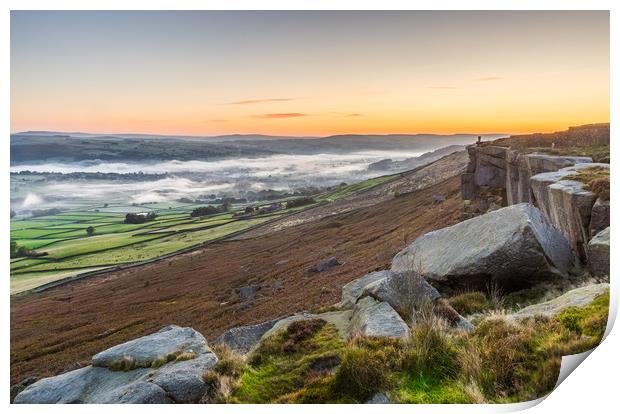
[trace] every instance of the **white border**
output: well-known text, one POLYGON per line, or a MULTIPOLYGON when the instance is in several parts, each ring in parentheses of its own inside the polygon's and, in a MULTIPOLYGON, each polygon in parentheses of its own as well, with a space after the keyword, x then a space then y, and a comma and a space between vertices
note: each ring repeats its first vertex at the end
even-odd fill
MULTIPOLYGON (((314 10, 338 10, 343 9, 379 10, 384 9, 413 10, 611 10, 611 120, 620 120, 617 102, 619 65, 618 60, 618 12, 620 1, 597 1, 505 0, 501 1, 477 0, 464 1, 452 0, 417 1, 395 0, 370 1, 366 0, 349 1, 321 0, 238 0, 220 1, 178 0, 174 1, 152 0, 143 2, 128 0, 92 0, 88 1, 70 0, 47 1, 43 0, 4 0, 3 5, 4 11, 0 18, 0 26, 2 33, 2 92, 2 130, 5 134, 0 157, 6 176, 0 181, 3 195, 8 195, 9 189, 8 171, 9 163, 10 97, 9 49, 10 43, 9 10, 45 10, 49 9, 80 10, 123 10, 146 9, 195 10, 205 9, 220 10, 314 10)), ((159 406, 114 406, 115 411, 130 412, 168 413, 171 409, 186 412, 218 412, 287 413, 291 411, 311 413, 321 410, 343 412, 390 412, 413 411, 421 413, 455 412, 468 413, 501 412, 514 411, 534 406, 529 412, 536 413, 560 412, 565 413, 604 413, 617 410, 618 380, 620 337, 616 328, 605 340, 565 381, 540 404, 526 403, 511 405, 453 405, 435 406, 431 405, 347 406, 318 407, 309 405, 295 407, 279 405, 251 406, 234 406, 230 405, 169 407, 159 406)), ((9 324, 10 320, 8 238, 3 237, 0 246, 1 261, 5 264, 2 321, 4 334, 0 351, 3 373, 1 386, 5 393, 5 405, 9 399, 9 324)), ((12 406, 8 409, 18 413, 63 412, 82 412, 86 407, 66 406, 12 406)), ((9 197, 6 196, 0 208, 0 216, 5 217, 4 235, 9 231, 9 197)), ((616 285, 612 275, 612 311, 613 319, 617 313, 618 298, 616 285)), ((612 168, 614 188, 612 192, 612 205, 616 205, 618 175, 616 169, 612 168)), ((612 150, 614 160, 618 127, 616 123, 612 122, 612 150)), ((611 260, 611 275, 618 269, 618 263, 612 251, 611 260)), ((87 411, 102 412, 112 407, 88 406, 87 411)))

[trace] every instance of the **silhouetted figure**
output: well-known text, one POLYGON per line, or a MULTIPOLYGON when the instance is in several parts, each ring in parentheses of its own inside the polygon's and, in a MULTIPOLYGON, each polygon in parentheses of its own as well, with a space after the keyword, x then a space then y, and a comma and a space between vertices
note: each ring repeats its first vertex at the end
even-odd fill
POLYGON ((480 145, 481 143, 481 136, 478 136, 477 142, 476 145, 480 145))

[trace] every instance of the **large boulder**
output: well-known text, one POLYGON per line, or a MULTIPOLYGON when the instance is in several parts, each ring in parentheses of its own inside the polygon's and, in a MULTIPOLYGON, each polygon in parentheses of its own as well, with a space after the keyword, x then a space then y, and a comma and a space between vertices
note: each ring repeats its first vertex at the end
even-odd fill
POLYGON ((392 273, 390 270, 384 270, 369 273, 344 285, 342 291, 341 306, 344 308, 353 308, 353 307, 363 292, 365 287, 371 283, 386 277, 392 273))
POLYGON ((405 321, 415 322, 418 313, 432 307, 435 301, 441 297, 439 292, 414 271, 400 272, 389 272, 386 276, 367 285, 362 292, 362 296, 369 296, 379 301, 387 303, 402 316, 405 321))
POLYGON ((14 403, 196 403, 208 390, 208 386, 202 379, 202 374, 216 365, 218 359, 210 350, 206 341, 202 335, 190 328, 183 328, 171 325, 155 333, 111 348, 96 355, 92 365, 38 381, 27 387, 15 397, 14 403))
POLYGON ((184 352, 191 352, 195 354, 203 354, 211 351, 210 350, 205 339, 200 333, 189 327, 182 328, 175 325, 170 325, 155 333, 120 344, 99 353, 92 357, 92 365, 98 367, 106 367, 114 370, 147 367, 164 362, 184 352))
POLYGON ((587 249, 588 268, 589 268, 592 275, 600 279, 608 279, 610 274, 610 229, 608 226, 607 228, 595 235, 588 244, 587 249))
POLYGON ((381 337, 404 338, 408 337, 410 333, 409 327, 407 325, 395 310, 387 302, 380 302, 370 297, 364 297, 358 301, 353 310, 350 327, 350 333, 354 335, 358 333, 370 337, 381 337))
POLYGON ((583 307, 588 305, 596 298, 608 292, 609 290, 609 284, 605 283, 589 285, 571 290, 558 297, 546 302, 541 303, 528 306, 515 313, 507 316, 508 320, 517 321, 539 315, 550 317, 557 315, 563 311, 570 307, 583 307))
POLYGON ((539 210, 530 204, 522 203, 497 210, 462 222, 452 226, 425 234, 395 256, 392 263, 392 270, 396 272, 415 270, 423 277, 434 285, 449 290, 468 288, 482 289, 488 288, 491 283, 496 284, 505 291, 511 291, 545 281, 566 277, 574 262, 574 258, 567 240, 554 228, 548 224, 539 210))
POLYGON ((209 352, 192 359, 166 364, 158 369, 148 373, 148 377, 147 382, 151 382, 166 391, 167 395, 172 398, 174 402, 181 403, 193 403, 199 401, 204 394, 208 391, 208 387, 203 380, 202 376, 204 372, 210 370, 214 367, 218 360, 214 353, 209 352))
POLYGON ((259 324, 232 328, 213 341, 214 344, 224 344, 234 351, 241 354, 246 354, 257 345, 263 335, 275 325, 278 319, 274 319, 259 324))
POLYGON ((563 234, 570 243, 573 250, 582 260, 586 259, 585 247, 590 237, 590 224, 593 207, 597 199, 596 194, 584 188, 585 184, 579 181, 571 180, 570 176, 576 174, 579 170, 592 167, 609 168, 609 164, 593 163, 582 163, 553 172, 537 174, 531 178, 532 189, 537 205, 549 222, 563 234))

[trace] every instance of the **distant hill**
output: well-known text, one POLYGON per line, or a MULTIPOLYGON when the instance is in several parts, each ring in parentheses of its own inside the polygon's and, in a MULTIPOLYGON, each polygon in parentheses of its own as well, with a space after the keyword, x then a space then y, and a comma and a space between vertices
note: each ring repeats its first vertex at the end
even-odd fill
MULTIPOLYGON (((30 131, 11 135, 11 165, 29 162, 47 162, 51 161, 72 162, 97 159, 121 161, 192 160, 204 160, 246 157, 261 157, 277 154, 287 154, 308 155, 325 153, 340 154, 364 151, 398 151, 421 152, 432 151, 445 146, 470 144, 476 141, 478 135, 472 134, 442 135, 427 134, 405 135, 337 135, 320 138, 302 137, 284 137, 261 135, 227 135, 212 137, 164 136, 156 135, 122 134, 102 135, 70 132, 30 131)), ((483 140, 495 139, 505 135, 485 134, 483 140)))
POLYGON ((427 152, 417 157, 408 158, 401 161, 394 161, 390 159, 386 159, 373 163, 368 166, 368 171, 393 172, 400 172, 414 169, 422 165, 427 164, 438 159, 455 152, 464 150, 466 148, 461 145, 451 145, 429 152, 427 152))

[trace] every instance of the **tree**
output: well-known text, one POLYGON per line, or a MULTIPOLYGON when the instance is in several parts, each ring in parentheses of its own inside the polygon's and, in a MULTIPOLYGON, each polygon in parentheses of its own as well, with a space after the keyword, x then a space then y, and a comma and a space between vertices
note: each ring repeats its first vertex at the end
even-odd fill
POLYGON ((14 210, 11 209, 10 212, 10 218, 16 217, 15 216, 16 214, 14 210))
POLYGON ((212 215, 221 212, 220 209, 210 205, 206 206, 199 207, 193 210, 190 214, 191 217, 198 217, 212 215))
POLYGON ((95 230, 96 229, 92 226, 90 226, 86 228, 86 232, 87 236, 92 236, 94 234, 95 230))
POLYGON ((124 223, 127 224, 140 224, 145 223, 145 222, 154 220, 156 218, 156 214, 153 212, 149 212, 148 214, 142 213, 127 213, 125 217, 124 223))
POLYGON ((298 207, 315 203, 315 199, 313 197, 309 197, 305 196, 307 197, 300 197, 295 199, 289 200, 286 204, 286 208, 288 209, 298 207))
POLYGON ((221 210, 224 212, 226 212, 230 210, 232 206, 232 202, 230 200, 226 200, 222 203, 221 210))

